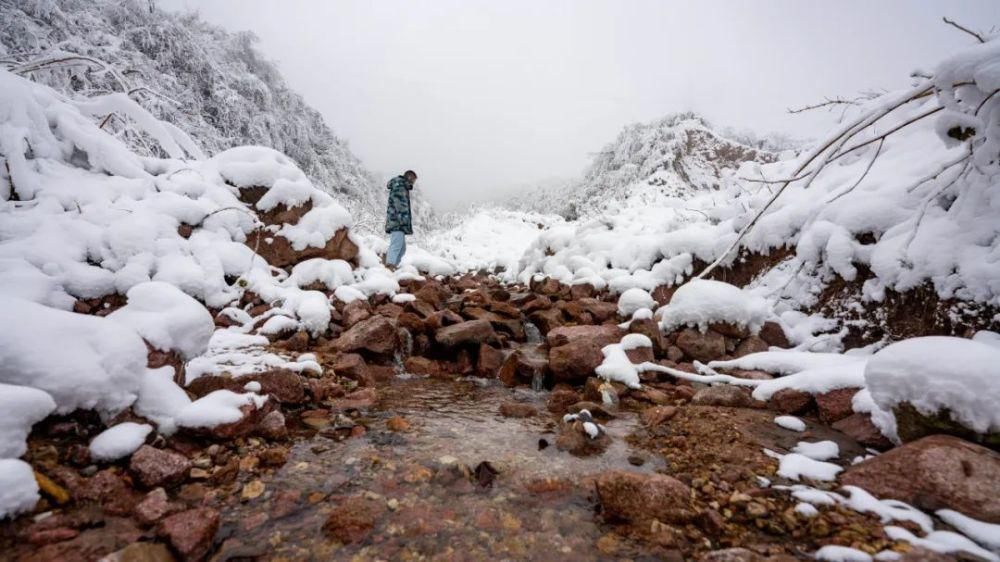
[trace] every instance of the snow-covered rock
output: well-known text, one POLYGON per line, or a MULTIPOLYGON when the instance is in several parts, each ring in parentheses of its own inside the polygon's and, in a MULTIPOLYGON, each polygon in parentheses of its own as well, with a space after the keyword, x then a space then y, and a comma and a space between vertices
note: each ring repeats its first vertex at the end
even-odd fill
POLYGON ((755 334, 772 313, 766 301, 762 298, 727 283, 712 280, 694 279, 677 288, 663 315, 662 324, 665 331, 672 331, 684 326, 696 327, 703 331, 707 330, 711 324, 726 323, 744 328, 755 334))
POLYGON ((128 303, 108 316, 112 320, 125 324, 133 329, 154 347, 163 351, 178 351, 184 358, 189 359, 204 353, 215 326, 211 316, 204 306, 172 285, 164 282, 146 282, 133 287, 127 292, 128 303))
POLYGON ((56 405, 52 398, 46 392, 26 386, 18 386, 0 383, 0 459, 21 457, 26 451, 26 440, 33 424, 39 422, 56 409, 56 405))
MULTIPOLYGON (((960 338, 933 336, 905 340, 891 345, 875 353, 867 363, 864 372, 864 380, 875 404, 883 410, 894 410, 906 403, 921 414, 931 417, 946 412, 949 419, 980 435, 1000 432, 1000 375, 997 370, 1000 360, 1000 351, 995 347, 971 340, 960 338)), ((900 436, 920 437, 918 427, 909 432, 900 427, 900 436)))
POLYGON ((0 459, 0 520, 28 511, 32 510, 40 498, 38 485, 31 466, 27 463, 18 459, 0 459))
POLYGON ((92 458, 99 461, 113 461, 130 455, 143 445, 147 436, 152 430, 152 426, 145 424, 140 424, 132 422, 123 422, 107 429, 95 437, 91 442, 89 448, 92 458))

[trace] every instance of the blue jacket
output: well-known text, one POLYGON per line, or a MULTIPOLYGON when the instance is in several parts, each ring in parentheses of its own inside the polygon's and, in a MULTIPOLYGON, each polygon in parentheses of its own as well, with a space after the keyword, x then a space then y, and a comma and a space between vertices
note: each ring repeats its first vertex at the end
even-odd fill
POLYGON ((409 191, 413 189, 413 185, 403 176, 397 176, 386 183, 389 191, 385 232, 401 231, 408 235, 412 235, 412 218, 409 191))

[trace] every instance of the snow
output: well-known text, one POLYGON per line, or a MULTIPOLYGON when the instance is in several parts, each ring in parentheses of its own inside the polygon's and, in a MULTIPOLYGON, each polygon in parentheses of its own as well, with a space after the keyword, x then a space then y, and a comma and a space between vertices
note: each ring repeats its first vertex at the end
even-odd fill
POLYGON ((820 548, 814 555, 815 559, 831 562, 872 562, 872 556, 865 552, 853 548, 836 545, 827 545, 820 548))
POLYGON ((805 431, 807 425, 800 419, 793 416, 784 415, 782 416, 778 416, 774 418, 774 423, 783 428, 799 432, 805 431))
MULTIPOLYGON (((602 348, 603 359, 602 364, 595 369, 595 373, 600 377, 608 381, 615 381, 620 382, 631 388, 640 388, 639 369, 628 357, 623 344, 610 344, 602 348)), ((626 344, 633 344, 637 340, 631 339, 626 344)))
POLYGON ((209 428, 224 424, 237 422, 243 418, 241 407, 252 405, 256 408, 260 408, 266 400, 266 398, 253 393, 238 394, 227 390, 216 390, 193 402, 178 412, 176 418, 176 422, 179 427, 198 428, 209 428))
POLYGON ((618 313, 622 316, 627 318, 632 316, 635 312, 641 309, 652 309, 656 307, 656 303, 647 291, 639 288, 629 288, 620 295, 618 302, 618 313))
POLYGON ((0 383, 33 387, 48 393, 56 402, 56 413, 68 413, 76 409, 96 409, 104 415, 114 415, 130 405, 136 398, 147 361, 146 347, 139 335, 128 327, 110 319, 71 313, 19 299, 0 297, 0 325, 18 328, 0 330, 0 383))
POLYGON ((911 532, 904 528, 895 526, 885 526, 884 531, 891 540, 904 541, 916 546, 943 553, 960 552, 965 552, 991 562, 1000 561, 1000 556, 996 555, 977 545, 971 540, 961 535, 948 531, 932 531, 924 537, 918 537, 911 532))
POLYGON ((583 428, 586 433, 590 439, 595 439, 601 434, 596 424, 592 422, 583 422, 583 428))
POLYGON ((663 330, 672 331, 684 326, 698 327, 702 331, 706 331, 711 323, 727 323, 747 328, 753 333, 757 333, 762 325, 772 314, 770 308, 764 299, 727 283, 712 280, 694 279, 679 287, 671 299, 662 318, 663 330))
POLYGON ((138 399, 134 405, 135 412, 157 424, 158 431, 165 436, 171 436, 176 430, 175 418, 179 412, 189 405, 191 401, 186 392, 174 382, 175 373, 172 367, 163 367, 156 369, 147 369, 143 377, 138 399))
POLYGON ((794 452, 818 461, 824 461, 832 459, 836 459, 839 455, 839 446, 833 441, 807 442, 801 441, 791 450, 794 452))
POLYGON ((802 454, 795 453, 780 456, 778 475, 796 481, 805 478, 818 481, 834 481, 837 474, 843 470, 840 466, 830 463, 814 460, 802 454))
POLYGON ((150 425, 131 422, 123 422, 107 429, 96 436, 91 442, 89 448, 92 459, 99 461, 113 461, 130 455, 143 445, 147 436, 154 429, 150 425))
POLYGON ((0 520, 34 509, 40 498, 38 485, 31 466, 25 462, 17 459, 0 459, 0 520))
POLYGON ((984 547, 996 551, 1000 551, 1000 524, 993 524, 973 519, 958 512, 948 509, 942 509, 935 512, 938 517, 968 537, 972 539, 984 547))
POLYGON ((0 383, 0 459, 20 457, 27 451, 26 440, 30 432, 32 425, 40 421, 56 409, 56 405, 51 396, 40 390, 24 386, 18 386, 0 383))
POLYGON ((244 385, 244 390, 248 392, 256 393, 260 393, 262 387, 260 383, 256 381, 250 381, 244 385))
POLYGON ((1000 349, 976 341, 954 337, 932 336, 905 340, 888 346, 873 355, 866 368, 864 378, 874 403, 884 411, 904 402, 909 403, 922 413, 932 414, 947 408, 952 419, 980 433, 1000 431, 1000 379, 995 371, 1000 361, 1000 349))
POLYGON ((800 502, 795 507, 795 512, 804 517, 809 518, 814 517, 819 514, 819 510, 810 503, 800 502))
POLYGON ((125 324, 133 329, 155 348, 164 351, 178 351, 186 360, 204 353, 211 335, 215 328, 213 318, 204 306, 172 285, 162 282, 147 282, 133 286, 126 294, 129 303, 107 316, 112 320, 125 324))

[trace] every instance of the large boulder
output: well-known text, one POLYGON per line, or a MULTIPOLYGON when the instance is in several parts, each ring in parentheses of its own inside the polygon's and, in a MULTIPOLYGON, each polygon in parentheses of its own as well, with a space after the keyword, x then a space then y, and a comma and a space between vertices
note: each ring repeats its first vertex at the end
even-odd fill
POLYGON ((551 348, 549 354, 549 365, 556 382, 582 382, 594 373, 595 369, 603 362, 604 357, 601 349, 609 344, 618 343, 622 336, 622 331, 615 325, 603 325, 599 326, 580 326, 556 328, 546 335, 551 348))
POLYGON ((911 504, 926 511, 948 508, 973 518, 995 524, 1000 522, 1000 495, 997 488, 1000 481, 1000 454, 983 447, 952 436, 936 435, 908 443, 848 468, 841 474, 840 482, 845 485, 857 486, 881 498, 892 498, 911 504))
POLYGON ((982 444, 996 450, 1000 450, 1000 432, 978 432, 955 420, 950 410, 946 408, 932 413, 922 412, 908 402, 901 402, 892 408, 897 424, 897 434, 900 439, 905 442, 913 441, 929 435, 940 434, 951 435, 982 444))
POLYGON ((495 340, 496 336, 495 332, 489 320, 484 319, 466 321, 440 328, 435 333, 435 340, 440 344, 446 347, 454 347, 465 344, 474 344, 476 345, 495 340))
POLYGON ((832 424, 845 418, 853 414, 852 399, 859 389, 855 388, 842 388, 815 395, 815 400, 818 407, 820 417, 825 424, 832 424))
POLYGON ((201 560, 208 553, 220 524, 220 514, 215 510, 208 507, 200 507, 177 513, 166 518, 160 523, 159 534, 168 540, 177 552, 182 555, 184 560, 201 560))
POLYGON ((172 451, 157 449, 148 445, 143 445, 131 456, 129 468, 143 486, 152 488, 159 487, 171 487, 179 484, 186 479, 192 466, 191 461, 182 454, 172 451))
POLYGON ((688 328, 681 331, 675 343, 687 356, 697 361, 706 362, 717 359, 726 354, 726 344, 724 336, 717 332, 710 330, 703 333, 697 330, 688 328))
POLYGON ((661 474, 642 474, 624 471, 610 471, 602 474, 597 478, 596 489, 603 516, 606 520, 636 523, 647 522, 655 519, 663 523, 684 524, 693 520, 695 513, 690 503, 691 491, 689 487, 675 478, 661 474))
POLYGON ((395 350, 397 343, 397 335, 396 330, 391 321, 381 316, 373 316, 354 325, 333 342, 334 349, 341 352, 351 352, 366 351, 376 355, 389 355, 395 350))
POLYGON ((544 379, 549 370, 548 361, 545 348, 540 345, 525 345, 510 353, 502 363, 497 374, 498 378, 506 385, 513 387, 520 383, 530 384, 536 379, 544 379))

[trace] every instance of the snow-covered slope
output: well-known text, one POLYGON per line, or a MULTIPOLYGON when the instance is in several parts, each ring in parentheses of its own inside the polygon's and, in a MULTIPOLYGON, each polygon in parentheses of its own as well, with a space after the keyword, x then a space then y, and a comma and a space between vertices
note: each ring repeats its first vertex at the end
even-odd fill
MULTIPOLYGON (((156 117, 186 132, 208 156, 238 145, 265 145, 289 156, 317 186, 334 196, 356 217, 359 229, 380 232, 385 198, 384 180, 377 180, 315 111, 286 85, 277 68, 255 48, 256 37, 250 32, 232 34, 202 21, 195 14, 178 14, 157 8, 153 2, 133 0, 0 0, 0 58, 5 67, 77 99, 115 92, 128 95, 156 117)), ((102 128, 115 134, 142 155, 166 156, 160 145, 126 121, 128 117, 106 110, 107 119, 102 128)), ((432 209, 417 196, 416 222, 432 220, 432 209)))

